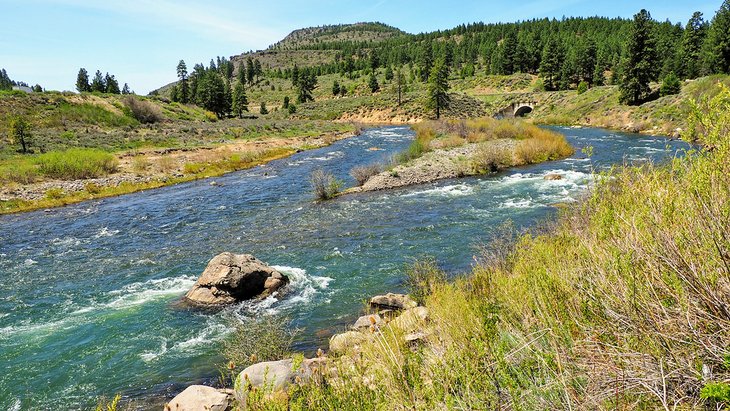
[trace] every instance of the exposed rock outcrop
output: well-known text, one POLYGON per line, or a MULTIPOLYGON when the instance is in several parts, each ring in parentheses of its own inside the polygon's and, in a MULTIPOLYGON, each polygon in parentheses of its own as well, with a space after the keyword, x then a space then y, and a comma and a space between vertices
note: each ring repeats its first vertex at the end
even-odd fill
POLYGON ((288 283, 288 278, 273 268, 268 266, 251 255, 243 254, 239 255, 225 252, 214 257, 208 264, 206 268, 189 292, 184 296, 187 300, 197 304, 206 305, 225 305, 248 299, 267 296, 276 291, 288 283))

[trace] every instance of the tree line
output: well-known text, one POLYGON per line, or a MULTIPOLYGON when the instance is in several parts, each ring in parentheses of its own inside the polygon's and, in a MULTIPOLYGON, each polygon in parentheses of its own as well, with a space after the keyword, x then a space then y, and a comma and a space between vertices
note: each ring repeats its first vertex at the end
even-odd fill
POLYGON ((29 86, 28 83, 21 81, 15 81, 11 79, 7 73, 6 69, 2 68, 4 69, 0 69, 0 91, 6 91, 11 90, 15 86, 29 87, 35 92, 43 92, 43 88, 38 84, 32 87, 29 86))
POLYGON ((104 76, 100 70, 96 70, 94 77, 90 79, 87 70, 84 68, 80 68, 77 75, 76 88, 78 92, 96 92, 114 94, 133 94, 126 82, 120 90, 119 82, 115 77, 107 72, 104 76))

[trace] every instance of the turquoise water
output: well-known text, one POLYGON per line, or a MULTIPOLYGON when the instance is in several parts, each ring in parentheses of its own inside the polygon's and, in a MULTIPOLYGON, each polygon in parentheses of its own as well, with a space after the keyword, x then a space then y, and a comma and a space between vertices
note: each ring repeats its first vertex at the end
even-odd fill
POLYGON ((348 172, 353 166, 383 160, 408 146, 414 135, 405 126, 368 129, 361 135, 322 149, 308 151, 256 168, 216 178, 220 186, 201 181, 41 212, 0 217, 0 409, 77 409, 92 406, 98 396, 119 393, 138 400, 140 409, 163 397, 170 398, 189 384, 214 381, 220 341, 229 331, 229 319, 272 313, 283 313, 304 330, 297 347, 308 352, 325 343, 328 335, 341 329, 355 317, 368 295, 402 289, 404 266, 419 256, 433 255, 448 272, 467 271, 480 244, 487 243, 498 227, 509 218, 519 227, 530 227, 555 214, 554 204, 575 201, 592 181, 591 170, 639 161, 662 160, 687 147, 683 142, 593 129, 560 129, 576 147, 594 146, 593 158, 587 159, 580 152, 566 160, 511 170, 497 175, 447 181, 392 191, 354 195, 323 203, 313 203, 307 177, 315 168, 324 168, 352 184, 348 172), (216 314, 181 308, 175 304, 195 280, 211 257, 223 251, 251 253, 291 276, 292 282, 284 296, 239 305, 216 314), (543 176, 556 171, 565 179, 547 182, 543 176))

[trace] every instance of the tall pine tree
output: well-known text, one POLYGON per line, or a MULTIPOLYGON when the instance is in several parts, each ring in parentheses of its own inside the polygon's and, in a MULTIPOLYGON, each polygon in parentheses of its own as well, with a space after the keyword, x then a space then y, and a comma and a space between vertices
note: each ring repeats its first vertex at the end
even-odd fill
POLYGON ((81 93, 82 92, 87 92, 91 91, 91 87, 89 83, 89 78, 88 73, 85 68, 80 68, 77 76, 76 87, 77 91, 81 93))
POLYGON ((695 78, 699 76, 702 67, 702 51, 704 42, 707 35, 708 24, 704 20, 701 12, 695 11, 685 27, 682 40, 681 49, 681 70, 680 74, 682 78, 695 78))
POLYGON ((651 81, 655 79, 657 71, 655 44, 652 31, 653 21, 649 12, 643 9, 633 17, 634 18, 623 61, 623 67, 620 88, 621 94, 620 99, 622 103, 633 105, 640 104, 651 92, 649 85, 651 81))
POLYGON ((448 95, 449 85, 448 83, 449 69, 444 60, 438 59, 434 65, 429 75, 428 88, 428 102, 427 107, 433 110, 437 120, 439 119, 443 110, 449 107, 450 99, 448 95))
POLYGON ((706 57, 706 63, 713 73, 730 73, 730 0, 725 0, 711 22, 707 40, 706 57))
POLYGON ((178 90, 178 98, 180 103, 187 104, 190 100, 190 90, 188 82, 188 74, 186 64, 184 60, 180 60, 177 66, 177 74, 179 79, 178 90))

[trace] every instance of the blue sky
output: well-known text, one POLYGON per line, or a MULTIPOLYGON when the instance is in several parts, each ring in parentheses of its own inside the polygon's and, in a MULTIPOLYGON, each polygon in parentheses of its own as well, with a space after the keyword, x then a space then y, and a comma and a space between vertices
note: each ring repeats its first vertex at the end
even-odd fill
POLYGON ((720 6, 722 1, 616 0, 608 2, 593 0, 568 0, 564 1, 534 0, 515 1, 501 0, 453 0, 449 1, 381 0, 362 1, 334 0, 295 1, 291 0, 240 1, 208 0, 2 0, 2 21, 0 25, 0 68, 5 68, 12 79, 41 84, 47 89, 73 90, 78 67, 85 67, 91 74, 97 69, 114 74, 121 83, 127 82, 137 93, 144 94, 175 79, 175 67, 181 58, 191 67, 196 62, 207 62, 217 55, 228 56, 265 48, 295 29, 303 27, 363 21, 380 21, 412 33, 451 28, 458 24, 478 21, 491 22, 506 22, 543 17, 586 16, 630 17, 643 7, 649 10, 655 19, 685 23, 695 9, 703 12, 709 21, 720 6))

